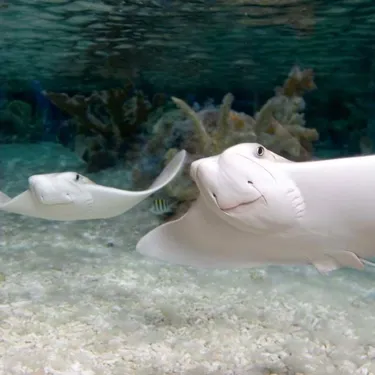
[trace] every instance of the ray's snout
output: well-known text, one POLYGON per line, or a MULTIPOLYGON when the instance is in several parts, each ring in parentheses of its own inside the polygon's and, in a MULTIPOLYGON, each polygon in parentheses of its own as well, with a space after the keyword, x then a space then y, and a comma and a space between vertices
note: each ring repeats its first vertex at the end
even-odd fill
POLYGON ((228 211, 253 202, 259 199, 261 195, 254 185, 254 179, 250 175, 251 173, 245 160, 241 157, 232 153, 224 153, 218 158, 209 158, 197 160, 191 164, 190 174, 192 178, 197 184, 201 192, 208 199, 215 202, 218 207, 223 211, 228 211))

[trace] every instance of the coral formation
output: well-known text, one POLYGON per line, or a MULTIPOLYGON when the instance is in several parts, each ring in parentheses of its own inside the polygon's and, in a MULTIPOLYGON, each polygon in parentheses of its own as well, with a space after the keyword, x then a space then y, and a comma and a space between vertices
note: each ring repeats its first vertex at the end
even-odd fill
POLYGON ((28 103, 21 100, 6 100, 0 109, 1 138, 3 142, 27 142, 34 141, 40 138, 40 137, 43 132, 43 126, 42 119, 38 113, 33 113, 33 107, 28 103))
POLYGON ((60 109, 70 115, 74 120, 76 127, 75 149, 86 162, 88 172, 94 172, 115 165, 117 160, 123 156, 142 127, 153 114, 160 116, 158 109, 162 107, 165 101, 162 95, 155 95, 151 103, 140 91, 136 90, 130 81, 123 87, 99 91, 95 91, 88 96, 77 94, 71 97, 65 93, 45 92, 46 96, 60 109))
MULTIPOLYGON (((253 117, 249 115, 231 110, 234 97, 231 93, 226 94, 219 109, 209 108, 196 112, 181 99, 172 97, 173 101, 184 116, 183 120, 172 122, 170 113, 166 119, 161 118, 155 126, 155 136, 147 147, 155 152, 155 146, 169 148, 165 158, 167 162, 179 149, 184 148, 189 153, 191 161, 219 153, 231 146, 243 142, 258 142, 273 151, 295 161, 307 160, 311 158, 312 148, 312 142, 319 138, 318 132, 314 129, 306 128, 303 111, 305 107, 303 96, 305 92, 315 89, 314 76, 312 69, 301 70, 297 65, 290 72, 282 87, 276 88, 274 96, 267 101, 253 117), (168 144, 164 143, 168 135, 174 140, 168 144), (175 144, 170 148, 170 143, 175 144)), ((183 177, 168 186, 166 190, 168 195, 182 204, 184 208, 192 201, 196 199, 198 193, 195 186, 188 177, 188 166, 184 172, 183 177)), ((176 118, 176 113, 172 117, 176 118)))

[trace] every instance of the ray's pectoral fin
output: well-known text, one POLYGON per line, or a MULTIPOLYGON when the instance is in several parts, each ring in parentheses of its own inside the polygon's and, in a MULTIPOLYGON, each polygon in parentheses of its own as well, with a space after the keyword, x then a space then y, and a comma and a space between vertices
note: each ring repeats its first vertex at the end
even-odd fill
POLYGON ((364 259, 361 258, 362 263, 367 266, 374 267, 375 267, 375 262, 373 261, 371 261, 364 259))
POLYGON ((362 260, 354 253, 349 251, 339 251, 327 254, 325 258, 319 261, 313 263, 316 269, 322 274, 326 275, 331 272, 340 268, 346 267, 355 269, 360 270, 364 270, 364 264, 362 260))
POLYGON ((0 191, 0 205, 5 204, 11 200, 11 198, 4 193, 0 191))
POLYGON ((155 228, 141 238, 135 249, 141 254, 168 263, 188 266, 208 268, 216 267, 220 268, 230 263, 232 257, 231 244, 228 239, 234 236, 227 232, 232 229, 221 222, 206 206, 201 197, 194 204, 186 214, 179 219, 162 225, 155 228))

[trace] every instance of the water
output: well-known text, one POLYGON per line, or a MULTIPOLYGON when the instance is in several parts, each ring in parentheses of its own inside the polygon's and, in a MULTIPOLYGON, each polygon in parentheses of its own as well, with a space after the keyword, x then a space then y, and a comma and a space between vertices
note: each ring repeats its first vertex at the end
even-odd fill
MULTIPOLYGON (((260 142, 276 153, 297 162, 374 154, 375 92, 374 79, 375 5, 371 1, 227 0, 148 0, 142 1, 0 0, 0 190, 13 197, 27 189, 29 176, 44 173, 75 171, 102 185, 131 190, 144 190, 179 149, 188 150, 188 162, 218 153, 239 142, 260 142), (193 122, 203 125, 208 136, 199 136, 193 122)), ((186 212, 199 193, 189 176, 187 165, 182 176, 123 215, 109 219, 65 222, 50 221, 2 212, 0 219, 0 375, 267 375, 375 375, 374 303, 374 269, 367 265, 364 271, 341 269, 324 276, 311 266, 273 266, 239 270, 205 270, 157 262, 134 251, 138 240, 153 228, 186 212), (176 209, 172 217, 152 214, 153 199, 163 199, 176 209)))

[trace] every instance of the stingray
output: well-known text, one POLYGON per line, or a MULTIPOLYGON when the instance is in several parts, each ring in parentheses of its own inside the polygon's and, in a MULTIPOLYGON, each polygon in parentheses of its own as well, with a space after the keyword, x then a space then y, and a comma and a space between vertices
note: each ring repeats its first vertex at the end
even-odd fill
POLYGON ((161 189, 174 179, 183 169, 186 158, 186 151, 183 150, 176 154, 147 190, 139 191, 127 191, 97 184, 86 177, 75 172, 54 173, 33 175, 28 180, 29 186, 27 190, 13 198, 8 197, 5 193, 0 193, 0 210, 27 216, 49 220, 66 221, 87 220, 109 218, 123 214, 155 192, 161 189))
POLYGON ((191 164, 190 173, 200 192, 198 199, 180 219, 158 226, 141 238, 136 247, 139 253, 169 263, 202 268, 244 268, 271 265, 313 265, 323 274, 344 267, 363 269, 365 264, 374 265, 368 260, 375 257, 375 155, 304 162, 294 162, 270 157, 269 151, 259 144, 245 143, 231 147, 218 155, 197 160, 191 164))

